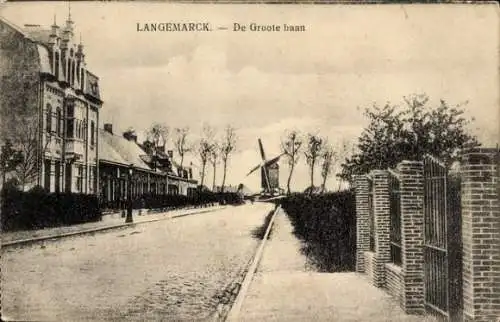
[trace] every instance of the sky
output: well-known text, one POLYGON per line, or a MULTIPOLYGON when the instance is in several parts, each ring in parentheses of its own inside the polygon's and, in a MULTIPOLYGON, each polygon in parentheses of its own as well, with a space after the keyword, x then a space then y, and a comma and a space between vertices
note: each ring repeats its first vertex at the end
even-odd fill
MULTIPOLYGON (((372 104, 401 103, 404 95, 427 93, 433 104, 443 98, 453 105, 465 102, 466 116, 476 118, 470 129, 486 147, 498 144, 500 119, 499 98, 499 18, 497 5, 243 5, 167 4, 155 2, 71 2, 71 11, 77 38, 81 37, 85 47, 87 67, 100 78, 101 93, 104 103, 100 116, 101 123, 112 123, 116 132, 132 127, 140 133, 156 122, 164 123, 172 127, 190 127, 194 141, 205 122, 221 130, 227 123, 237 128, 238 140, 237 150, 231 157, 227 180, 229 184, 243 183, 255 190, 259 189, 259 173, 245 177, 249 169, 260 162, 257 139, 262 138, 267 157, 272 157, 280 152, 279 142, 285 130, 292 129, 324 135, 335 146, 345 141, 354 143, 366 123, 361 111, 372 104), (207 21, 216 29, 219 25, 230 29, 210 32, 137 32, 137 23, 207 21), (248 24, 305 25, 305 32, 236 32, 232 30, 233 23, 248 24)), ((50 26, 55 16, 60 25, 68 15, 68 2, 20 2, 3 4, 0 15, 19 26, 28 23, 50 26)), ((302 190, 310 184, 303 155, 293 177, 292 190, 302 190)), ((287 174, 287 162, 281 161, 280 182, 285 185, 287 174)), ((338 190, 338 182, 333 175, 326 188, 338 190)), ((193 163, 199 164, 195 156, 191 156, 193 163)), ((320 181, 318 169, 315 182, 320 181)))

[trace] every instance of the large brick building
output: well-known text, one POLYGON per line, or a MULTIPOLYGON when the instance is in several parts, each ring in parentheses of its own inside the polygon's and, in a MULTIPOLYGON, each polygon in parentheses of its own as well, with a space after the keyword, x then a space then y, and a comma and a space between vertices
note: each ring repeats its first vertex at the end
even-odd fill
POLYGON ((83 44, 75 42, 73 22, 69 14, 64 26, 60 27, 55 22, 49 29, 38 25, 26 25, 19 27, 0 17, 0 91, 2 95, 0 100, 2 140, 11 140, 25 155, 21 172, 18 176, 24 189, 37 185, 42 186, 49 192, 61 191, 90 194, 96 194, 98 185, 98 133, 99 111, 103 103, 100 98, 98 77, 89 71, 85 61, 85 54, 83 44))

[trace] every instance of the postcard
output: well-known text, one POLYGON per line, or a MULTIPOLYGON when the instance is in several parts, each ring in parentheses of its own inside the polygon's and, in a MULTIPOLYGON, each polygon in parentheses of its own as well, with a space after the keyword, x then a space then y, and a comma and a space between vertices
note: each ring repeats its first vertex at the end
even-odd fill
POLYGON ((0 4, 0 145, 2 254, 1 259, 1 313, 5 321, 436 321, 499 321, 500 256, 499 145, 500 130, 499 25, 498 4, 283 4, 151 2, 33 1, 0 4))

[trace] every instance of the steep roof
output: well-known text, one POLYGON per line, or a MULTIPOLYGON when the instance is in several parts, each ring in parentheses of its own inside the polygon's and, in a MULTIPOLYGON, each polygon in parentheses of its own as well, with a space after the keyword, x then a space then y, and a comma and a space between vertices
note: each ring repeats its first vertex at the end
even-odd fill
POLYGON ((146 153, 138 146, 136 142, 127 140, 121 136, 115 135, 101 129, 99 129, 99 156, 100 160, 122 164, 126 166, 133 164, 133 166, 142 169, 152 171, 152 170, 140 157, 146 153))
POLYGON ((47 44, 51 33, 51 29, 44 28, 39 25, 34 25, 26 24, 20 29, 22 29, 25 36, 30 39, 36 42, 44 44, 47 44))

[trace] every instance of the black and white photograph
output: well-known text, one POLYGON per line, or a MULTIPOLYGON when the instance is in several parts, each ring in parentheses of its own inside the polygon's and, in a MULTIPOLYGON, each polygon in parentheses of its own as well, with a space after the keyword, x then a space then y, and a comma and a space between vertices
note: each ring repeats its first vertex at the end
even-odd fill
POLYGON ((0 133, 1 321, 173 321, 500 322, 500 14, 498 3, 410 4, 340 4, 190 3, 171 1, 17 1, 0 3, 0 133))

